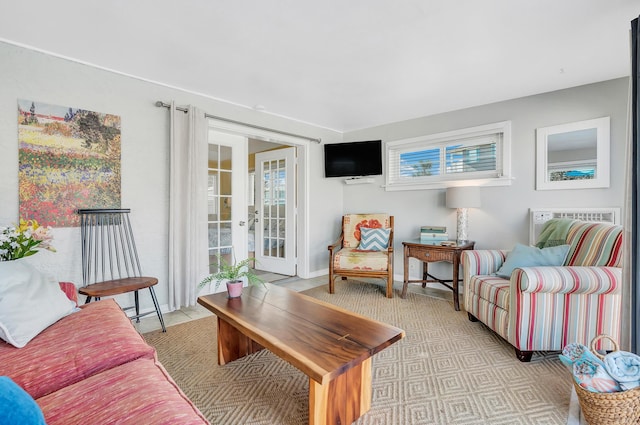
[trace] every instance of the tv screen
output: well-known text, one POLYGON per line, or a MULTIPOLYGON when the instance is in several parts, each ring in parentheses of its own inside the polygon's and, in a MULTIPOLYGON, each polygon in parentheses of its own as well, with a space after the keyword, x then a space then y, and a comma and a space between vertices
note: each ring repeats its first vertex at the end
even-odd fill
POLYGON ((353 177, 374 175, 378 175, 382 174, 382 147, 381 140, 369 141, 329 144, 324 145, 325 173, 325 177, 353 177))

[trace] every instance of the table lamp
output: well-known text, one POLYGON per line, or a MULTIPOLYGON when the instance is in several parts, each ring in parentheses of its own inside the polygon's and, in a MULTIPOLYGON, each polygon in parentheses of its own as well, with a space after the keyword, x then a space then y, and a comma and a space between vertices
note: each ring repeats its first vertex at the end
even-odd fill
POLYGON ((476 208, 481 206, 480 188, 476 186, 469 187, 450 187, 446 189, 446 206, 449 208, 457 208, 457 243, 464 243, 468 241, 468 208, 476 208))

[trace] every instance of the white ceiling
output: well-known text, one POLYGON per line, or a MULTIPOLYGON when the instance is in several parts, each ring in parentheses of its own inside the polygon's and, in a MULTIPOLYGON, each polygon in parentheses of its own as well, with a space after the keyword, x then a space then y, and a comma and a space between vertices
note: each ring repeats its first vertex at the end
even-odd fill
POLYGON ((63 2, 46 0, 14 1, 2 0, 0 7, 0 40, 28 47, 251 108, 263 104, 265 113, 280 115, 343 132, 513 98, 596 82, 630 75, 629 40, 630 21, 640 14, 639 0, 372 0, 111 0, 105 1, 67 0, 63 2))

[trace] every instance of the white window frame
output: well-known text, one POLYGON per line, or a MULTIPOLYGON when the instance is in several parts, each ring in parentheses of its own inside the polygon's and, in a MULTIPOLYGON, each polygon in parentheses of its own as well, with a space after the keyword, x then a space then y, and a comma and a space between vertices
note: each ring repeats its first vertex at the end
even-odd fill
MULTIPOLYGON (((218 185, 218 175, 214 174, 208 174, 207 187, 207 214, 210 214, 218 216, 219 202, 219 197, 220 189, 218 185), (209 179, 213 180, 210 186, 209 184, 209 179)), ((217 169, 208 167, 208 171, 217 171, 217 169)))
POLYGON ((252 171, 248 173, 248 188, 247 201, 247 205, 251 207, 255 207, 255 171, 252 171))
MULTIPOLYGON (((476 185, 489 186, 505 186, 511 184, 511 121, 504 121, 495 123, 446 132, 387 142, 385 144, 385 191, 435 189, 456 186, 476 185), (468 139, 479 139, 484 136, 494 137, 498 135, 496 143, 496 166, 497 170, 460 173, 447 173, 431 176, 400 177, 400 168, 399 159, 401 153, 431 149, 439 149, 443 151, 450 146, 462 144, 469 144, 468 139)), ((441 160, 441 167, 445 167, 445 162, 441 160)))

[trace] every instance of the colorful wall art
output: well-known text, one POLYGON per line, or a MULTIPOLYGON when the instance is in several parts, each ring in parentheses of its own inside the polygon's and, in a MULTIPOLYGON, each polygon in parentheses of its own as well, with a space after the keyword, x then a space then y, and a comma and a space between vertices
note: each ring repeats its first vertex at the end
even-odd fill
POLYGON ((121 193, 121 120, 119 116, 27 100, 18 100, 19 182, 19 218, 37 220, 41 225, 56 227, 75 227, 79 225, 79 219, 75 211, 80 208, 119 208, 121 193))

